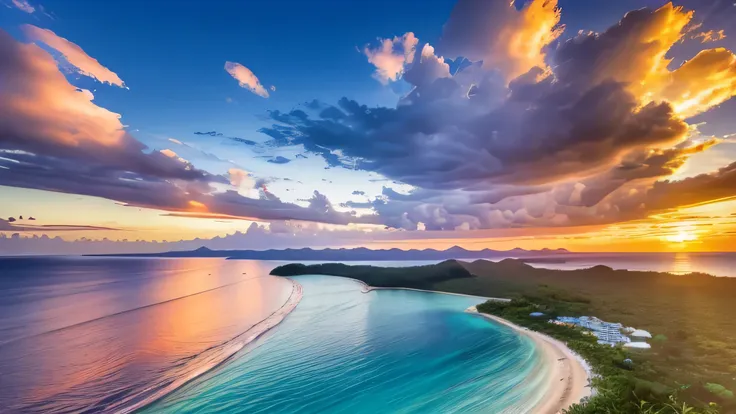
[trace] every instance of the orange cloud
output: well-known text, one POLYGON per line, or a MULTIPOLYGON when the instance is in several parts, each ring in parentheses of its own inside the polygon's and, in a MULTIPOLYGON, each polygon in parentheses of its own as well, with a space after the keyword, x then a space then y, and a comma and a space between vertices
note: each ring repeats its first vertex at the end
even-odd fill
POLYGON ((724 39, 727 37, 725 34, 723 29, 717 31, 713 30, 710 30, 706 32, 701 32, 692 36, 693 39, 701 39, 701 43, 705 43, 719 41, 724 39))
POLYGON ((230 182, 234 187, 246 189, 251 189, 255 186, 255 181, 253 180, 248 172, 244 170, 236 168, 229 168, 228 173, 230 178, 230 182))
MULTIPOLYGON (((2 55, 10 61, 10 54, 14 55, 12 62, 17 63, 18 69, 4 72, 8 87, 3 90, 3 98, 0 102, 0 113, 13 122, 5 126, 11 130, 3 131, 7 138, 20 137, 25 141, 52 142, 70 147, 77 146, 87 141, 106 146, 112 146, 120 144, 124 134, 119 115, 97 106, 92 102, 93 96, 89 91, 80 91, 68 82, 63 74, 59 71, 53 58, 38 46, 30 44, 18 44, 13 48, 4 48, 2 55), (36 81, 43 78, 43 82, 36 81)), ((3 32, 1 36, 9 36, 3 32)))
POLYGON ((61 54, 68 64, 74 67, 78 73, 92 78, 102 82, 121 87, 125 87, 124 82, 120 79, 118 75, 102 65, 95 59, 89 56, 82 48, 66 39, 56 35, 53 31, 26 24, 21 27, 26 36, 34 41, 43 43, 56 50, 61 54))
POLYGON ((694 13, 668 3, 653 12, 644 10, 633 12, 638 14, 625 17, 617 29, 606 34, 610 42, 605 52, 599 55, 593 71, 595 80, 599 82, 610 79, 626 83, 630 92, 639 98, 644 105, 650 102, 668 101, 679 116, 687 118, 703 112, 729 99, 736 94, 736 56, 730 51, 723 48, 704 50, 674 70, 667 69, 672 60, 665 56, 673 46, 682 40, 693 17, 694 13))
POLYGON ((189 162, 185 159, 181 157, 175 152, 169 149, 165 149, 160 151, 162 154, 170 158, 175 159, 183 163, 187 163, 189 162))
POLYGON ((265 98, 269 98, 269 93, 260 82, 258 78, 251 70, 239 63, 227 61, 225 64, 225 70, 234 78, 239 82, 239 86, 249 90, 255 94, 265 98))
POLYGON ((692 59, 686 62, 671 74, 669 80, 661 91, 659 95, 671 102, 674 109, 684 117, 692 116, 705 111, 728 100, 736 94, 736 54, 724 48, 717 48, 701 51, 692 59))
POLYGON ((204 204, 200 202, 194 200, 190 200, 188 203, 189 207, 189 211, 196 212, 207 212, 208 210, 207 206, 204 204))

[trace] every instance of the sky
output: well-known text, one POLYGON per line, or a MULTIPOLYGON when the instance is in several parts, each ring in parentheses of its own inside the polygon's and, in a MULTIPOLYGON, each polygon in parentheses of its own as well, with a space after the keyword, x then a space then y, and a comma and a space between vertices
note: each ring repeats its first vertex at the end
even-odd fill
POLYGON ((732 251, 736 249, 736 41, 736 4, 730 0, 624 0, 605 2, 582 0, 448 0, 347 2, 276 0, 265 2, 0 0, 0 254, 154 251, 199 247, 256 249, 298 247, 446 248, 457 244, 470 249, 565 248, 576 251, 732 251))

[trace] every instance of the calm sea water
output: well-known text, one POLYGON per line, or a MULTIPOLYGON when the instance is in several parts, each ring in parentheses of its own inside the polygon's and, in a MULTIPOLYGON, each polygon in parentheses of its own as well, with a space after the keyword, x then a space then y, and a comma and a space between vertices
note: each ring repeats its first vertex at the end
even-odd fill
POLYGON ((363 294, 359 283, 346 279, 323 276, 301 276, 294 279, 304 287, 304 296, 300 304, 284 322, 267 337, 252 344, 248 350, 222 368, 182 388, 143 411, 154 413, 206 413, 222 411, 240 413, 291 413, 462 412, 527 412, 541 394, 539 382, 545 373, 534 369, 539 367, 538 355, 531 341, 507 328, 462 311, 482 299, 402 290, 381 290, 363 294))
POLYGON ((0 260, 0 412, 89 412, 126 410, 186 379, 195 379, 144 410, 150 412, 371 412, 391 410, 398 412, 442 412, 478 410, 522 412, 537 399, 545 371, 539 369, 537 353, 531 341, 509 330, 462 311, 482 299, 406 291, 379 291, 363 294, 358 283, 347 279, 313 276, 295 278, 304 288, 304 299, 282 323, 242 349, 253 327, 272 316, 288 299, 294 287, 290 280, 266 275, 278 263, 211 259, 69 258, 20 258, 0 260))
POLYGON ((692 272, 701 272, 716 276, 727 277, 736 277, 736 253, 728 252, 715 253, 705 252, 698 253, 678 252, 674 253, 583 253, 559 255, 553 256, 560 262, 554 263, 531 263, 532 266, 567 270, 572 269, 586 268, 601 264, 617 269, 666 272, 670 272, 674 274, 684 274, 692 272))
POLYGON ((218 259, 121 259, 99 258, 20 258, 0 260, 0 411, 53 412, 114 411, 134 404, 164 389, 178 379, 195 375, 229 356, 238 337, 280 308, 291 294, 292 284, 287 280, 267 275, 271 267, 257 262, 229 261, 218 259))

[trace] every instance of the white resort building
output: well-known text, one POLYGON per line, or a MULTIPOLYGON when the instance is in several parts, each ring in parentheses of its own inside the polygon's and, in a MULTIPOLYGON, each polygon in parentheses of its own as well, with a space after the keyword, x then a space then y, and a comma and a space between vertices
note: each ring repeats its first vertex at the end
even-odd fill
POLYGON ((625 327, 620 323, 607 322, 593 316, 569 317, 562 316, 548 322, 559 325, 578 326, 587 329, 598 338, 598 343, 613 346, 617 344, 623 344, 623 346, 633 348, 648 348, 652 347, 645 340, 652 338, 651 334, 646 331, 633 328, 625 327))

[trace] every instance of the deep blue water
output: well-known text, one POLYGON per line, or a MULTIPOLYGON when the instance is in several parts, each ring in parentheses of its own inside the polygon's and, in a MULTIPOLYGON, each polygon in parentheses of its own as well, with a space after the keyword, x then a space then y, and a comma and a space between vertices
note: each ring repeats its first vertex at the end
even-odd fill
POLYGON ((294 279, 304 287, 304 298, 287 319, 267 336, 256 342, 222 368, 202 377, 147 408, 144 412, 314 413, 439 412, 526 412, 540 394, 538 380, 543 379, 543 372, 535 371, 539 356, 530 340, 504 327, 462 311, 482 300, 474 298, 400 290, 384 290, 362 293, 359 283, 348 279, 320 276, 301 276, 294 279))

